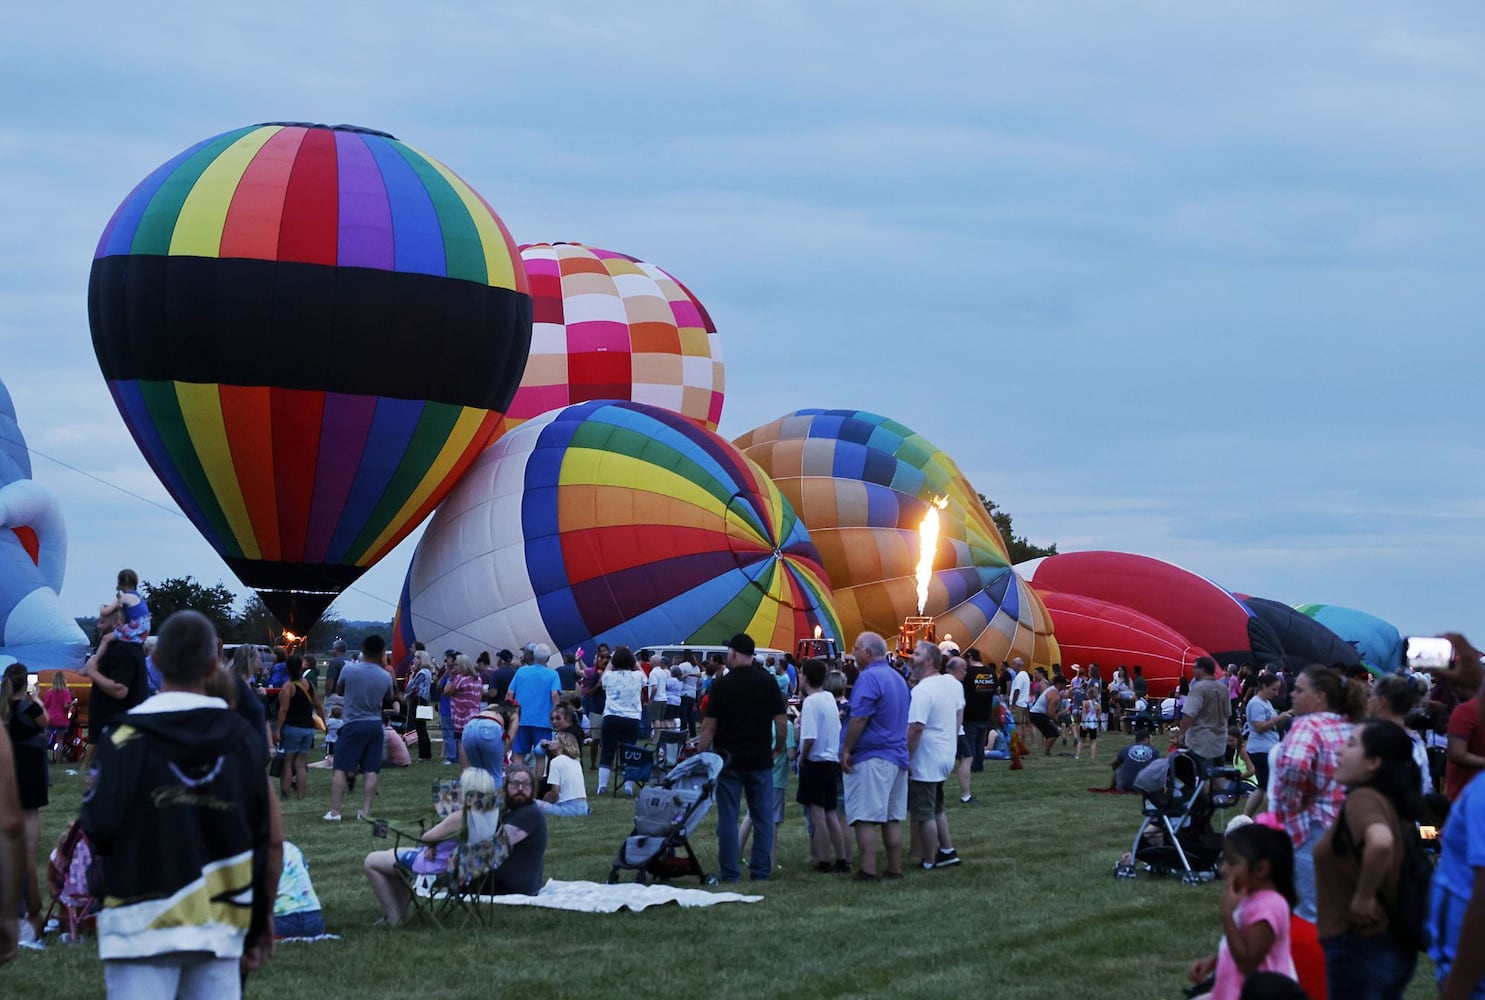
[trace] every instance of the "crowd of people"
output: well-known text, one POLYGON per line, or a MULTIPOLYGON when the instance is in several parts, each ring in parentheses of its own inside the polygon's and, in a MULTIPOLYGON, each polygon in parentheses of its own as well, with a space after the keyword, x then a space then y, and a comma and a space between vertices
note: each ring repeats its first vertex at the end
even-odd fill
MULTIPOLYGON (((283 841, 279 802, 305 798, 312 766, 330 768, 328 822, 342 822, 342 805, 359 783, 359 818, 372 819, 383 766, 433 762, 435 712, 443 765, 460 768, 461 805, 409 846, 367 855, 364 874, 389 926, 408 919, 412 877, 447 870, 460 845, 489 841, 496 862, 480 891, 535 893, 543 882, 548 818, 589 815, 588 793, 634 792, 620 748, 665 733, 723 758, 716 790, 718 879, 735 881, 765 881, 778 872, 777 829, 795 811, 808 830, 809 870, 871 884, 960 866, 946 804, 976 805, 969 777, 995 755, 1019 764, 1027 734, 1039 734, 1041 752, 1097 761, 1099 738, 1126 727, 1135 737, 1105 761, 1113 786, 1135 789, 1162 761, 1151 734, 1164 728, 1206 774, 1227 766, 1254 789, 1222 848, 1219 949, 1190 969, 1219 998, 1246 996, 1245 988, 1304 978, 1304 938, 1318 939, 1331 997, 1401 997, 1426 946, 1444 997, 1485 997, 1485 953, 1459 944, 1485 939, 1485 783, 1472 780, 1485 766, 1478 653, 1457 635, 1454 666, 1433 678, 1352 674, 1316 665, 1295 673, 1198 661, 1189 683, 1155 701, 1140 668, 1028 668, 1020 659, 987 664, 977 651, 925 641, 898 657, 879 634, 863 632, 840 663, 760 655, 748 634, 735 635, 722 652, 665 654, 619 646, 560 658, 540 642, 472 657, 451 648, 439 660, 415 646, 403 671, 391 668, 382 638, 371 635, 354 654, 337 640, 323 669, 312 655, 245 645, 226 651, 202 616, 177 612, 152 636, 148 608, 125 570, 115 600, 101 609, 99 649, 89 660, 89 786, 79 823, 97 859, 106 904, 98 914, 99 950, 113 995, 229 994, 272 950, 275 925, 324 929, 302 852, 283 841), (1409 861, 1419 828, 1439 830, 1439 862, 1420 891, 1409 861), (192 920, 147 932, 161 905, 196 895, 192 920), (131 863, 164 843, 170 862, 151 867, 131 863), (185 808, 166 823, 164 804, 185 808)), ((37 853, 48 761, 72 712, 73 693, 55 677, 33 698, 25 666, 13 665, 0 688, 8 735, 0 768, 0 959, 43 934, 37 853)))

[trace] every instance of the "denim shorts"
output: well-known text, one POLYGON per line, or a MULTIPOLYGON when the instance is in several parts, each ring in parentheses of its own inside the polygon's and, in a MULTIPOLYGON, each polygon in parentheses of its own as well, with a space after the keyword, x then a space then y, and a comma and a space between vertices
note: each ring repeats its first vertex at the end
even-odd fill
POLYGON ((284 754, 300 754, 312 751, 315 729, 298 727, 285 725, 280 732, 280 745, 284 754))
POLYGON ((385 748, 385 732, 380 722, 374 719, 346 723, 341 729, 336 748, 335 769, 344 772, 378 773, 382 767, 385 748))

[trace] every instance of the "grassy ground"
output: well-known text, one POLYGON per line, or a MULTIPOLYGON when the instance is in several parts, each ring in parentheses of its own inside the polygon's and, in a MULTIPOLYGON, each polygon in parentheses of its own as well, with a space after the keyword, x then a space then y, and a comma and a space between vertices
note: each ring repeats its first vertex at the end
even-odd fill
MULTIPOLYGON (((1108 784, 1107 762, 1123 738, 1100 739, 1101 761, 1038 757, 1018 773, 995 761, 973 779, 979 805, 950 807, 953 835, 964 864, 948 871, 911 872, 898 884, 859 885, 808 870, 804 824, 793 807, 781 831, 780 870, 769 883, 741 885, 766 900, 696 910, 662 907, 635 914, 588 915, 528 908, 497 908, 492 930, 442 931, 421 925, 387 931, 369 926, 379 914, 361 871, 362 856, 385 841, 372 841, 365 824, 324 824, 329 772, 311 770, 309 799, 285 804, 287 832, 307 856, 330 929, 344 937, 342 942, 284 945, 268 968, 251 979, 247 996, 399 997, 600 996, 607 1000, 658 995, 776 997, 791 995, 936 997, 993 996, 1000 1000, 1078 997, 1131 999, 1179 997, 1189 959, 1214 950, 1219 929, 1216 885, 1190 887, 1163 879, 1115 880, 1111 868, 1138 826, 1137 798, 1088 794, 1087 787, 1108 784)), ((602 881, 634 815, 628 799, 604 799, 589 818, 552 820, 547 877, 602 881)), ((0 993, 7 997, 102 996, 101 968, 92 939, 78 947, 55 943, 0 970, 0 993)), ((407 821, 425 813, 431 780, 453 772, 434 764, 385 773, 377 812, 407 821)), ((82 779, 57 773, 43 841, 50 844, 78 806, 82 779)), ((715 865, 714 824, 709 818, 694 841, 705 865, 715 865)), ((1409 996, 1432 996, 1425 960, 1409 996)))

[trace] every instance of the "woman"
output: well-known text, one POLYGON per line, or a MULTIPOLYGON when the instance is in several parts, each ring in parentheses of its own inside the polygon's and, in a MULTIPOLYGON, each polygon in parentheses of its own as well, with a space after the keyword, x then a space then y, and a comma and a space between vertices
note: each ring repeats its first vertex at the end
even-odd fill
POLYGON ((1390 722, 1403 728, 1409 736, 1412 746, 1412 758, 1419 769, 1421 794, 1426 796, 1434 791, 1430 771, 1427 749, 1420 735, 1407 728, 1404 721, 1427 692, 1426 683, 1420 679, 1396 674, 1390 674, 1375 681, 1371 686, 1367 701, 1367 717, 1390 722))
POLYGON ((267 722, 267 715, 264 699, 254 687, 252 682, 261 667, 260 655, 256 646, 243 644, 236 647, 232 655, 231 670, 235 683, 235 701, 230 702, 237 713, 246 720, 255 732, 264 733, 264 756, 274 745, 272 735, 267 722))
POLYGON ((419 709, 425 707, 431 710, 432 678, 432 659, 425 650, 418 650, 413 653, 410 676, 406 688, 407 698, 406 709, 408 723, 412 725, 417 736, 419 761, 431 761, 431 744, 427 727, 427 719, 420 715, 419 709))
POLYGON ((443 663, 435 673, 432 686, 432 697, 437 700, 438 705, 439 723, 443 748, 443 766, 453 766, 459 759, 458 741, 454 737, 454 730, 452 716, 452 700, 445 688, 453 673, 454 663, 458 653, 451 649, 445 651, 443 663))
POLYGON ((462 747, 462 738, 466 726, 481 711, 481 697, 484 687, 474 662, 467 654, 456 654, 451 672, 445 680, 443 693, 450 701, 450 716, 453 738, 458 749, 458 758, 462 767, 468 767, 467 757, 462 747))
POLYGON ((490 773, 497 785, 503 782, 506 756, 510 741, 519 723, 519 708, 511 703, 496 704, 492 703, 485 706, 464 728, 461 747, 470 766, 490 773))
POLYGON ((1344 800, 1344 788, 1334 779, 1339 755, 1350 734, 1352 723, 1360 718, 1364 695, 1359 685, 1344 685, 1340 677, 1323 667, 1312 666, 1303 671, 1295 683, 1292 696, 1293 726, 1270 755, 1269 808, 1295 844, 1296 887, 1300 898, 1295 914, 1313 923, 1317 916, 1314 852, 1316 842, 1335 821, 1344 800))
POLYGON ((1245 812, 1253 816, 1262 811, 1270 774, 1270 754, 1280 741, 1281 728, 1291 722, 1294 716, 1292 712, 1278 712, 1272 703, 1279 690, 1279 679, 1277 675, 1265 672, 1259 675, 1254 685, 1253 693, 1247 704, 1245 727, 1247 735, 1247 751, 1254 768, 1257 791, 1245 812))
POLYGON ((39 810, 49 803, 46 749, 47 720, 44 706, 30 698, 28 691, 28 670, 24 664, 14 663, 6 668, 0 684, 0 702, 8 720, 7 728, 15 764, 15 774, 23 823, 27 867, 23 888, 26 917, 35 933, 32 940, 41 941, 44 916, 37 872, 37 854, 41 825, 39 810))
POLYGON ((542 812, 552 816, 587 816, 590 811, 580 762, 581 756, 580 745, 569 731, 557 731, 552 738, 542 744, 549 762, 546 781, 547 791, 537 803, 542 812))
POLYGON ((291 655, 286 658, 287 683, 280 688, 278 696, 277 721, 280 751, 284 756, 280 780, 281 799, 289 799, 292 789, 294 798, 303 799, 306 793, 307 779, 307 757, 312 748, 315 730, 314 717, 318 707, 313 689, 303 678, 303 665, 301 656, 291 655))
POLYGON ((1319 917, 1316 928, 1326 956, 1328 995, 1349 1000, 1400 1000, 1414 972, 1417 950, 1396 940, 1388 927, 1388 911, 1395 906, 1406 833, 1403 825, 1415 823, 1421 811, 1417 766, 1412 757, 1412 742, 1402 727, 1393 722, 1371 719, 1354 727, 1339 755, 1334 779, 1348 790, 1335 824, 1319 839, 1314 851, 1319 917))
POLYGON ((604 694, 601 682, 601 673, 611 659, 609 648, 606 644, 600 644, 597 648, 594 665, 587 666, 584 670, 580 685, 581 707, 588 723, 590 743, 590 767, 596 769, 598 761, 604 704, 604 694))
POLYGON ((363 868, 384 915, 376 922, 376 926, 395 926, 406 921, 410 908, 411 893, 407 882, 398 870, 399 863, 416 874, 438 874, 446 871, 457 846, 460 832, 467 826, 466 843, 488 841, 496 834, 500 812, 497 806, 496 783, 492 775, 478 768, 468 768, 461 773, 460 786, 463 806, 420 835, 423 847, 373 852, 365 858, 363 868))
POLYGON ((1113 676, 1108 685, 1108 702, 1110 717, 1109 726, 1110 730, 1116 732, 1120 731, 1122 720, 1126 707, 1126 694, 1132 701, 1132 689, 1129 684, 1127 672, 1124 666, 1115 667, 1113 676))
MULTIPOLYGON (((641 712, 641 692, 645 682, 644 675, 638 670, 635 657, 628 647, 622 645, 615 648, 608 666, 603 673, 601 682, 605 692, 605 703, 597 794, 601 797, 607 791, 615 760, 622 744, 635 742, 639 735, 641 712)), ((627 794, 633 794, 633 782, 626 782, 625 789, 627 794)))

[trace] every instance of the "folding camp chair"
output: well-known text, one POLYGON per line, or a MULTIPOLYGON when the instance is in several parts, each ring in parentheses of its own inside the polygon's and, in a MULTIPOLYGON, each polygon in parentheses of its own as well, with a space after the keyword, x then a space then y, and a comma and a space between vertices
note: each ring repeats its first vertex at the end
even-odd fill
POLYGON ((434 919, 460 914, 460 926, 472 919, 479 925, 484 926, 487 911, 481 904, 481 897, 490 894, 492 875, 509 854, 498 839, 500 809, 498 793, 472 792, 464 797, 464 821, 446 873, 433 897, 435 906, 434 919))
POLYGON ((619 778, 613 782, 612 795, 618 797, 620 786, 630 783, 642 785, 650 781, 655 764, 655 752, 653 748, 637 744, 621 744, 619 750, 619 778))
POLYGON ((372 826, 372 836, 376 838, 392 837, 396 869, 407 883, 411 898, 409 920, 421 916, 425 916, 439 925, 439 907, 432 905, 446 889, 446 868, 440 864, 436 870, 415 870, 418 866, 406 864, 401 860, 404 851, 410 848, 426 849, 429 845, 422 840, 422 834, 461 807, 461 787, 459 779, 441 779, 433 782, 431 795, 434 817, 431 822, 426 818, 419 818, 417 830, 396 826, 383 819, 363 817, 364 821, 372 826))

